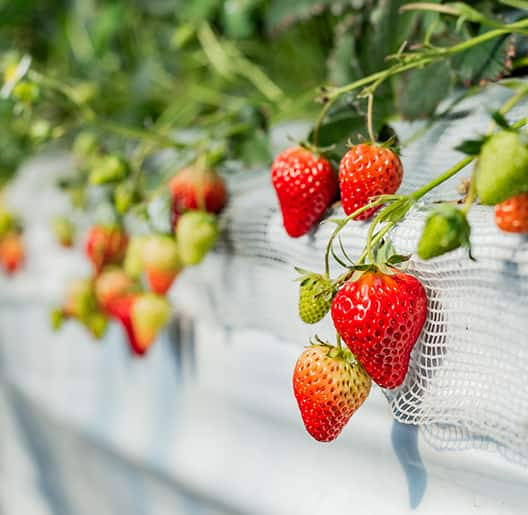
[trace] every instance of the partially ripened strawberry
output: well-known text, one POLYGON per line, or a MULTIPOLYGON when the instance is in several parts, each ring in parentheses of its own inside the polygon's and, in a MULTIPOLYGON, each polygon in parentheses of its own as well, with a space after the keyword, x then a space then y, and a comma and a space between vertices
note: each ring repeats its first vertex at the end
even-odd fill
POLYGON ((295 367, 293 377, 293 389, 305 427, 313 438, 322 442, 328 442, 334 440, 340 433, 351 417, 363 403, 369 394, 371 386, 370 378, 362 366, 347 349, 342 349, 324 344, 317 344, 309 347, 300 355, 295 367))
POLYGON ((524 193, 508 199, 495 206, 495 220, 497 225, 502 231, 516 233, 528 233, 528 193, 524 193))
POLYGON ((165 294, 170 288, 183 266, 179 256, 178 245, 173 237, 162 235, 151 235, 146 241, 143 247, 143 260, 146 276, 151 289, 156 293, 161 294, 165 294))
POLYGON ((379 271, 367 271, 356 280, 349 280, 334 297, 331 310, 333 320, 336 330, 353 353, 364 367, 374 382, 385 388, 396 388, 402 384, 408 369, 410 354, 419 336, 426 319, 427 307, 427 299, 425 290, 420 282, 414 277, 408 274, 396 270, 391 274, 386 274, 379 271))
POLYGON ((95 280, 95 295, 98 302, 102 309, 107 312, 111 312, 111 306, 114 301, 119 298, 129 294, 136 289, 136 282, 121 269, 116 267, 117 268, 110 268, 102 272, 95 280))
POLYGON ((299 237, 307 233, 320 219, 332 202, 337 193, 337 177, 328 160, 306 149, 298 147, 285 150, 277 156, 272 165, 271 174, 272 183, 277 195, 283 219, 283 224, 288 235, 292 237, 299 237))
POLYGON ((489 205, 495 205, 517 195, 528 192, 528 139, 526 135, 512 130, 501 130, 490 137, 482 147, 476 170, 475 184, 478 196, 482 204, 489 205))
POLYGON ((184 265, 195 265, 202 261, 205 256, 214 246, 218 237, 218 228, 215 216, 202 211, 188 211, 182 215, 178 221, 176 228, 176 238, 180 259, 184 265))
POLYGON ((172 198, 173 223, 173 227, 179 215, 187 210, 193 210, 198 209, 210 212, 215 214, 220 212, 226 204, 227 194, 225 183, 215 170, 196 165, 184 169, 177 173, 170 181, 169 186, 172 198))
POLYGON ((93 281, 89 278, 79 278, 74 280, 69 284, 64 302, 62 308, 63 313, 67 317, 73 317, 82 320, 88 317, 89 314, 97 310, 97 301, 95 296, 94 285, 93 281))
POLYGON ((160 331, 166 326, 169 321, 171 312, 169 303, 164 297, 153 294, 144 294, 139 296, 133 305, 131 313, 132 327, 135 334, 136 341, 140 349, 144 352, 148 349, 157 337, 160 331))
POLYGON ((6 273, 10 275, 13 274, 20 269, 24 262, 25 254, 23 242, 21 233, 16 232, 11 232, 4 236, 0 241, 0 263, 6 273))
POLYGON ((170 307, 167 300, 163 297, 153 294, 132 294, 118 299, 117 301, 112 303, 113 316, 119 320, 126 332, 130 348, 133 353, 137 355, 141 355, 145 354, 163 327, 168 323, 170 316, 170 307))
POLYGON ((119 264, 123 261, 125 255, 128 242, 128 238, 125 232, 121 228, 114 226, 95 225, 90 230, 86 241, 85 248, 86 253, 93 265, 96 273, 100 273, 106 265, 119 264))
POLYGON ((311 324, 318 322, 329 312, 334 292, 331 281, 322 275, 303 271, 299 269, 297 270, 302 273, 300 280, 299 295, 299 303, 298 305, 300 318, 306 323, 311 324))
MULTIPOLYGON (((339 184, 341 192, 341 200, 344 211, 348 215, 368 204, 373 197, 384 194, 393 194, 399 189, 403 176, 403 170, 401 162, 397 154, 390 149, 372 144, 364 143, 352 147, 342 158, 339 167, 339 184)), ((366 220, 380 207, 375 207, 355 216, 356 220, 366 220)))

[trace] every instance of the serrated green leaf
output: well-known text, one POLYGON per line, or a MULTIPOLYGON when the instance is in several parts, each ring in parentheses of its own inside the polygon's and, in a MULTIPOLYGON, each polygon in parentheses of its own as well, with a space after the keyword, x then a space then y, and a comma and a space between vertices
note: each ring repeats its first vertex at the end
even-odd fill
POLYGON ((405 80, 400 83, 398 94, 398 106, 403 116, 411 120, 430 116, 434 113, 438 104, 450 93, 453 78, 449 64, 445 61, 441 61, 422 69, 412 71, 407 74, 405 80))
MULTIPOLYGON (((457 75, 466 85, 480 84, 483 81, 495 81, 509 71, 511 67, 509 53, 511 41, 511 37, 507 35, 502 35, 469 49, 454 56, 451 60, 451 64, 457 75)), ((479 34, 483 34, 490 29, 481 26, 479 34)))

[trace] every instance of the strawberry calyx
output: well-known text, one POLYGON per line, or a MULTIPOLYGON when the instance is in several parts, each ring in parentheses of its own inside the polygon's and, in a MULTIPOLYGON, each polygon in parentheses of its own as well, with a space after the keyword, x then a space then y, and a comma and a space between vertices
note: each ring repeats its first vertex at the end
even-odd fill
POLYGON ((352 366, 357 365, 358 361, 354 354, 345 346, 341 346, 341 339, 338 334, 337 337, 338 345, 333 345, 327 341, 322 339, 316 334, 309 341, 309 347, 324 347, 327 351, 327 356, 333 359, 337 360, 341 360, 347 363, 352 366))

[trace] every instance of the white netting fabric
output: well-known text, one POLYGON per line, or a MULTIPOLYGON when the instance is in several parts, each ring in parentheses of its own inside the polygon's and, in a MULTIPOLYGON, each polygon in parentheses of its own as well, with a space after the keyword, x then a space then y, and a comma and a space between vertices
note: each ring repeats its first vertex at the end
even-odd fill
MULTIPOLYGON (((471 262, 463 250, 426 262, 414 259, 409 268, 426 285, 429 301, 428 318, 420 339, 413 352, 409 373, 403 385, 396 390, 385 392, 395 417, 402 422, 421 425, 427 440, 437 448, 494 447, 512 460, 528 463, 528 241, 526 237, 501 233, 495 227, 492 209, 478 206, 471 210, 472 244, 476 262, 471 262)), ((323 225, 313 234, 297 240, 286 237, 267 174, 257 178, 253 177, 234 185, 236 192, 224 217, 225 231, 224 251, 251 260, 254 265, 229 265, 215 268, 223 278, 216 284, 229 293, 236 307, 226 308, 219 296, 212 304, 225 323, 255 325, 303 343, 312 331, 331 336, 329 320, 314 329, 291 322, 295 312, 297 285, 291 281, 295 276, 293 265, 321 271, 325 244, 332 227, 323 225), (273 278, 269 268, 288 270, 280 279, 273 278), (245 284, 233 276, 250 275, 245 284)), ((463 156, 452 149, 463 140, 484 132, 489 125, 489 111, 499 106, 510 93, 501 87, 490 87, 486 92, 462 102, 453 113, 458 122, 439 122, 418 141, 405 149, 402 156, 406 176, 400 192, 412 191, 457 162, 463 156)), ((416 208, 393 232, 392 237, 398 252, 409 253, 414 251, 423 226, 424 211, 416 208)), ((342 238, 351 255, 358 255, 364 245, 367 224, 350 224, 342 238)), ((456 188, 462 178, 458 175, 430 194, 424 203, 457 198, 456 188)), ((417 124, 400 123, 396 129, 403 139, 417 129, 417 124)), ((509 115, 514 120, 526 114, 526 105, 521 105, 509 115)), ((469 167, 460 174, 468 178, 471 171, 469 167)), ((209 290, 209 299, 216 297, 213 290, 209 290)), ((211 269, 208 280, 216 273, 211 269)))

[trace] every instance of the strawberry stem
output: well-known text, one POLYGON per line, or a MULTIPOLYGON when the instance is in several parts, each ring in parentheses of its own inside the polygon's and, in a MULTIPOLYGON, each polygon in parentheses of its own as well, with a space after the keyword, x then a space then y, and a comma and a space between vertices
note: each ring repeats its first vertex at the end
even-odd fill
POLYGON ((369 93, 368 97, 367 120, 367 125, 369 137, 371 141, 372 145, 376 143, 376 141, 373 128, 373 111, 374 95, 373 93, 369 93))

